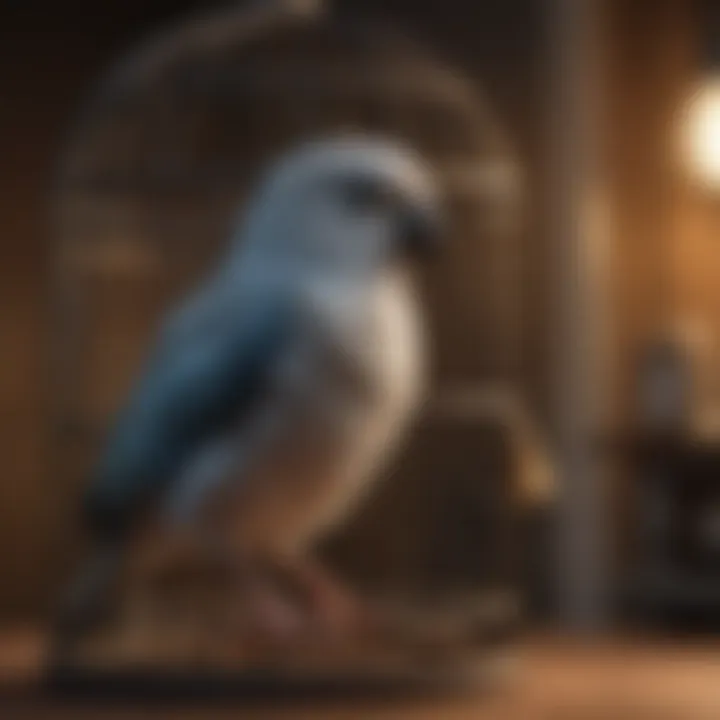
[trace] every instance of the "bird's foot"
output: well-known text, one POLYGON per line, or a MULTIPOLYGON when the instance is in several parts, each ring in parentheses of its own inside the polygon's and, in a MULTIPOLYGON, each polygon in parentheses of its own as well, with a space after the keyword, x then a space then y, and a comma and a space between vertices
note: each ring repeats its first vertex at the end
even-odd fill
POLYGON ((377 624, 374 614, 369 606, 361 600, 339 580, 334 577, 327 569, 312 559, 303 557, 290 559, 273 560, 271 567, 273 576, 277 579, 278 586, 285 588, 286 598, 291 598, 293 613, 293 627, 297 633, 304 633, 316 638, 320 634, 324 639, 333 642, 349 641, 372 631, 377 624))

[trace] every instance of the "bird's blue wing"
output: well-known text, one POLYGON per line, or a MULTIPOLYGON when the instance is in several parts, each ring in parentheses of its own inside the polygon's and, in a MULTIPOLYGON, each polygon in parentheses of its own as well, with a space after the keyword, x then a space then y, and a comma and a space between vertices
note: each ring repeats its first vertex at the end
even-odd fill
POLYGON ((286 341, 289 329, 288 317, 279 307, 265 306, 246 309, 241 318, 220 314, 201 328, 187 334, 177 333, 161 342, 117 422, 88 493, 86 507, 91 524, 97 533, 115 536, 123 534, 133 522, 173 480, 185 464, 205 442, 233 423, 240 423, 252 413, 263 394, 269 369, 286 341))

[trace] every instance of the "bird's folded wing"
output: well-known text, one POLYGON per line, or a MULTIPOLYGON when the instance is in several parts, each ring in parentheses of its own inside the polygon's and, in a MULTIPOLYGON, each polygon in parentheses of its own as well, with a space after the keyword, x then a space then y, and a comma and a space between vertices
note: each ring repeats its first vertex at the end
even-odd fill
POLYGON ((252 303, 243 308, 218 309, 207 313, 205 323, 192 322, 188 332, 183 331, 182 323, 173 325, 173 331, 162 338, 118 419, 88 492, 86 507, 91 525, 100 533, 112 535, 122 534, 159 491, 165 489, 202 444, 232 423, 243 423, 262 399, 270 369, 288 341, 291 324, 287 313, 277 305, 252 303))

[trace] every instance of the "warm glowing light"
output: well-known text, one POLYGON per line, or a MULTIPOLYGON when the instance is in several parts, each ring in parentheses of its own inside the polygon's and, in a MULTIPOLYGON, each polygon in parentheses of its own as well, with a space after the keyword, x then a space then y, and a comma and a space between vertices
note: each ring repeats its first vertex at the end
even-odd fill
POLYGON ((713 77, 700 85, 690 99, 687 116, 687 135, 686 139, 688 159, 693 173, 702 184, 716 190, 720 190, 720 77, 713 77))

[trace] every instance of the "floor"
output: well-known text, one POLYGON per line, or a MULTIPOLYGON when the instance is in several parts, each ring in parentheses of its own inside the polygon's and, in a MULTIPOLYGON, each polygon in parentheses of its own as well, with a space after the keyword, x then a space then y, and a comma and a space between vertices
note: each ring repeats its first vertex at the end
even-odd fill
POLYGON ((586 644, 550 639, 534 639, 519 647, 514 661, 502 684, 492 689, 448 697, 377 699, 365 697, 272 701, 228 704, 162 700, 142 703, 128 698, 110 705, 87 700, 52 701, 32 691, 32 673, 37 664, 37 648, 20 634, 0 636, 0 674, 5 680, 6 691, 0 695, 0 717, 4 720, 90 720, 107 718, 121 720, 222 720, 239 717, 260 720, 295 718, 302 720, 358 720, 368 718, 395 720, 464 720, 468 718, 495 720, 718 720, 720 716, 720 643, 675 644, 654 642, 605 641, 586 644))

